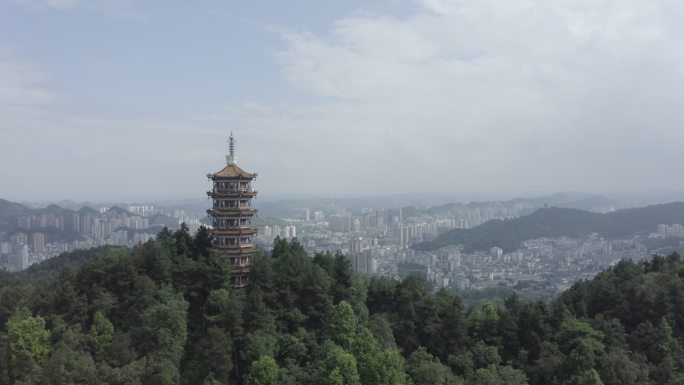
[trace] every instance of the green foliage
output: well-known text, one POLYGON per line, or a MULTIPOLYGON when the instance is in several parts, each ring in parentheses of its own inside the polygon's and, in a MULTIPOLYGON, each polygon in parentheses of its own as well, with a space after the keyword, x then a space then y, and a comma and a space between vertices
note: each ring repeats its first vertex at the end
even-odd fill
POLYGON ((272 255, 257 253, 248 290, 234 290, 230 287, 229 268, 221 255, 207 253, 210 238, 205 230, 192 238, 183 227, 178 232, 162 231, 157 240, 129 250, 112 248, 97 251, 79 267, 64 266, 59 272, 48 271, 30 280, 0 273, 0 384, 114 384, 119 385, 194 384, 351 384, 366 385, 475 384, 538 385, 590 384, 625 385, 678 384, 684 382, 684 264, 678 256, 656 257, 644 263, 622 262, 591 280, 577 283, 555 301, 525 302, 514 294, 505 299, 503 307, 489 302, 466 311, 459 295, 443 290, 431 294, 422 278, 411 276, 401 281, 385 278, 366 278, 353 274, 344 255, 318 254, 311 259, 298 242, 277 239, 272 255))
POLYGON ((394 349, 382 349, 378 341, 374 339, 372 333, 365 327, 359 330, 355 337, 351 347, 352 352, 358 361, 359 374, 363 385, 385 385, 395 384, 400 385, 409 383, 409 379, 404 370, 405 359, 394 349))
POLYGON ((604 385, 595 369, 589 369, 580 372, 571 376, 570 379, 564 384, 571 385, 604 385))
POLYGON ((605 385, 629 385, 648 384, 649 372, 648 367, 643 356, 630 357, 627 351, 619 349, 608 352, 601 357, 599 365, 599 373, 605 385))
POLYGON ((114 335, 114 325, 105 317, 101 311, 97 311, 95 314, 93 323, 90 330, 90 340, 95 357, 99 360, 103 359, 105 354, 111 343, 114 335))
POLYGON ((455 385, 462 384, 462 381, 453 374, 450 368, 440 363, 440 360, 428 353, 424 347, 421 347, 412 353, 408 360, 408 364, 407 371, 410 375, 415 385, 455 385))
POLYGON ((349 349, 356 335, 358 326, 358 321, 350 304, 346 301, 342 301, 331 310, 327 324, 330 337, 334 342, 346 349, 349 349))
POLYGON ((330 343, 324 346, 325 353, 325 357, 322 362, 321 374, 320 375, 322 382, 328 384, 355 385, 361 385, 359 373, 357 366, 357 361, 355 357, 340 347, 330 343))
POLYGON ((15 378, 20 379, 28 375, 37 367, 39 367, 46 362, 52 349, 50 342, 50 332, 45 327, 45 320, 39 316, 32 316, 29 310, 25 308, 19 308, 7 322, 7 338, 9 342, 10 367, 11 375, 15 378))
POLYGON ((503 366, 497 367, 491 364, 489 367, 477 369, 471 376, 469 376, 466 381, 466 385, 527 385, 527 380, 525 375, 522 371, 514 369, 509 366, 503 366))
POLYGON ((251 371, 246 381, 247 385, 278 385, 278 366, 274 359, 269 356, 263 356, 252 364, 251 371))

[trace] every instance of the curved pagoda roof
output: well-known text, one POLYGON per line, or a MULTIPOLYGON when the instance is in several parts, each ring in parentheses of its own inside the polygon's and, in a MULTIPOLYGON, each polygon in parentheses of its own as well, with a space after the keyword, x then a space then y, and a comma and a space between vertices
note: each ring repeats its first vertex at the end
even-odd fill
POLYGON ((257 174, 255 173, 250 173, 242 169, 235 164, 229 164, 221 170, 217 172, 212 174, 208 174, 209 179, 252 179, 256 178, 257 174))

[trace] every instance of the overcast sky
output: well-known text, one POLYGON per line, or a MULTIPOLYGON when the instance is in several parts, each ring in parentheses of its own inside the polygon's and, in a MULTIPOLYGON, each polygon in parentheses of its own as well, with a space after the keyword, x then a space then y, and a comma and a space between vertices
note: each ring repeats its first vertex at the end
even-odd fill
POLYGON ((516 192, 527 191, 609 191, 684 188, 684 2, 678 0, 500 0, 250 1, 0 0, 0 197, 15 200, 110 200, 127 201, 203 197, 209 186, 205 176, 224 167, 228 131, 235 131, 240 166, 259 175, 255 185, 262 193, 367 194, 464 191, 516 192))

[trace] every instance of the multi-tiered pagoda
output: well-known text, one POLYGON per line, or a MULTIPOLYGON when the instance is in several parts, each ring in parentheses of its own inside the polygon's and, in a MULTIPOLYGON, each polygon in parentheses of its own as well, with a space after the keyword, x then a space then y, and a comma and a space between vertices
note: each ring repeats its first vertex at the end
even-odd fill
POLYGON ((231 267, 231 276, 233 287, 242 288, 248 286, 253 255, 256 249, 252 242, 252 238, 258 230, 251 225, 251 218, 258 212, 251 207, 251 199, 256 196, 256 191, 252 190, 251 181, 256 178, 257 174, 247 172, 237 166, 237 160, 235 154, 235 143, 232 132, 229 139, 229 152, 226 167, 216 173, 206 175, 213 181, 213 190, 207 193, 213 200, 213 207, 206 211, 212 219, 213 253, 225 256, 231 267))

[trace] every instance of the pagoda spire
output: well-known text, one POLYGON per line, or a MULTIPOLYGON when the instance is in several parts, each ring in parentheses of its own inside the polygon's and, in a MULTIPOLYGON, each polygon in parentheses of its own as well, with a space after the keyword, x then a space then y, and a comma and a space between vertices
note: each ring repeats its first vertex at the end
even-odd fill
POLYGON ((228 166, 237 165, 237 159, 235 155, 235 140, 233 134, 233 132, 231 131, 228 142, 229 146, 229 152, 226 158, 228 166))

